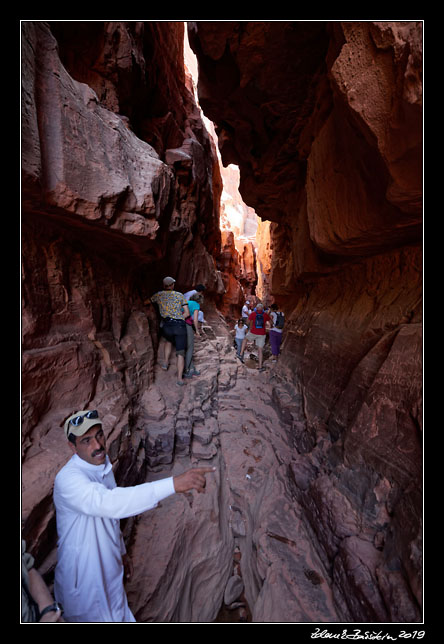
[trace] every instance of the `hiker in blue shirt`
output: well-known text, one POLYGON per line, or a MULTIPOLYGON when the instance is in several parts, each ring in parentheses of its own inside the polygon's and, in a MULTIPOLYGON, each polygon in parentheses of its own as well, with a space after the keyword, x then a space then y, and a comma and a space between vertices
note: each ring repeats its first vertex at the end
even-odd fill
POLYGON ((201 338, 198 321, 198 316, 203 298, 198 291, 188 300, 188 305, 190 316, 185 320, 186 324, 187 338, 187 348, 185 356, 185 363, 184 378, 190 378, 194 375, 200 375, 200 372, 195 367, 193 358, 194 348, 194 334, 201 338))

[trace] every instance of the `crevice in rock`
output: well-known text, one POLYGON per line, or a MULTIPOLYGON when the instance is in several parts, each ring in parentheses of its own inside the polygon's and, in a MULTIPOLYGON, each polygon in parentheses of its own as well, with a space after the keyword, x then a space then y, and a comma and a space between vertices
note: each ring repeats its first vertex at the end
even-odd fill
POLYGON ((121 522, 127 546, 136 564, 135 577, 126 584, 130 604, 139 622, 421 622, 422 603, 422 342, 421 171, 422 39, 420 22, 195 22, 22 22, 22 298, 22 497, 23 537, 50 585, 57 556, 52 488, 55 474, 71 456, 61 429, 65 417, 89 404, 101 412, 118 484, 131 485, 177 473, 195 463, 217 465, 204 494, 174 495, 146 514, 121 522), (201 374, 176 388, 174 360, 165 373, 157 362, 160 332, 157 314, 143 302, 159 289, 164 275, 175 276, 180 291, 205 283, 203 340, 196 340, 195 359, 201 374), (257 351, 250 346, 245 365, 236 360, 231 332, 246 295, 278 303, 287 316, 279 362, 271 364, 268 344, 265 353, 266 372, 257 372, 257 351), (214 140, 209 134, 182 61, 185 27, 199 63, 198 98, 214 124, 223 163, 239 166, 236 189, 260 221, 224 224, 223 178, 214 140))

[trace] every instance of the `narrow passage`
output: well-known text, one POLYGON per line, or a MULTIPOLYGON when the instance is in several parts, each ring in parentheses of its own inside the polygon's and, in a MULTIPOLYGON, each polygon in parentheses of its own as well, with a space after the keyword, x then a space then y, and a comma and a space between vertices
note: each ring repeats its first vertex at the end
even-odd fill
POLYGON ((132 527, 131 550, 137 571, 127 589, 130 604, 138 621, 176 622, 251 621, 329 622, 338 620, 332 601, 328 575, 314 546, 315 540, 301 519, 298 491, 292 473, 296 464, 295 433, 302 423, 302 400, 294 385, 284 381, 274 368, 259 373, 254 358, 242 364, 236 359, 234 344, 224 319, 216 311, 206 312, 205 338, 195 344, 195 364, 201 375, 188 380, 183 388, 175 387, 175 363, 166 371, 156 366, 156 381, 150 391, 152 415, 145 447, 149 460, 151 479, 181 472, 191 465, 216 465, 218 471, 208 479, 206 494, 191 493, 167 499, 155 510, 140 516, 132 527))

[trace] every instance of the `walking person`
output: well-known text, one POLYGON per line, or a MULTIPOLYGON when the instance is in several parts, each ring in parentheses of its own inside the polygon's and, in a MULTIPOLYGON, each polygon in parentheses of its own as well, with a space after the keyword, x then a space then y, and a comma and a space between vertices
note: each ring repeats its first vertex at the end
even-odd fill
POLYGON ((241 357, 241 352, 243 340, 245 339, 248 328, 247 324, 245 323, 243 318, 240 318, 234 327, 235 335, 235 341, 237 348, 236 353, 236 357, 240 358, 243 363, 243 357, 241 357))
POLYGON ((187 345, 187 335, 185 319, 189 317, 188 301, 183 294, 174 290, 175 282, 174 278, 170 277, 165 277, 163 281, 164 289, 156 293, 149 299, 145 300, 145 304, 154 303, 158 305, 161 318, 161 334, 166 341, 164 349, 163 361, 161 361, 161 365, 164 370, 168 370, 169 360, 173 346, 175 346, 177 366, 177 377, 176 384, 180 386, 184 384, 182 379, 184 370, 185 356, 187 345))
POLYGON ((201 336, 198 317, 200 309, 200 305, 203 300, 203 296, 198 292, 195 292, 188 301, 188 305, 190 316, 185 320, 186 324, 187 340, 187 347, 185 357, 184 378, 190 378, 194 375, 200 375, 200 372, 195 368, 193 355, 194 353, 194 337, 195 333, 200 339, 201 336))
POLYGON ((202 493, 205 488, 205 474, 216 468, 193 468, 177 476, 125 488, 117 487, 110 460, 107 454, 105 434, 98 412, 94 410, 85 410, 74 413, 64 422, 64 432, 73 455, 56 475, 53 495, 56 512, 58 547, 54 589, 56 601, 63 605, 65 622, 136 622, 129 607, 124 587, 124 576, 131 577, 132 565, 127 553, 120 529, 120 519, 137 515, 153 508, 161 501, 173 494, 186 492, 194 489, 202 493))
POLYGON ((284 325, 284 319, 285 317, 283 312, 279 310, 277 305, 273 304, 271 307, 271 316, 272 324, 271 328, 269 332, 269 337, 272 354, 272 362, 277 362, 278 358, 280 354, 280 348, 282 341, 282 337, 284 325))
POLYGON ((258 303, 255 310, 249 316, 248 320, 249 330, 242 344, 241 353, 241 360, 242 358, 248 341, 254 341, 258 350, 259 371, 264 371, 263 362, 263 348, 265 344, 267 330, 271 321, 269 315, 264 312, 264 308, 262 303, 258 303))
POLYGON ((205 285, 199 284, 192 290, 185 292, 184 295, 187 300, 191 299, 192 296, 198 294, 203 294, 203 293, 206 289, 205 285))

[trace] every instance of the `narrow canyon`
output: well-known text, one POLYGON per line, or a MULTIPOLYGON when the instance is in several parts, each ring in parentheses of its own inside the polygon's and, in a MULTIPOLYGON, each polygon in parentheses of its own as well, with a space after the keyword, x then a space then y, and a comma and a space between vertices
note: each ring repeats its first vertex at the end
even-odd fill
POLYGON ((56 473, 72 455, 62 429, 65 418, 80 409, 99 410, 118 486, 130 486, 180 473, 192 465, 215 465, 204 494, 172 495, 150 511, 120 522, 135 573, 125 586, 130 607, 139 623, 420 623, 423 615, 422 287, 422 22, 258 21, 175 22, 25 21, 21 22, 21 201, 22 298, 21 403, 21 535, 50 589, 57 559, 57 533, 52 493, 56 473), (173 276, 180 293, 205 284, 202 338, 195 338, 195 364, 201 374, 176 387, 175 364, 162 371, 158 358, 160 335, 158 314, 145 300, 161 289, 164 276, 173 276), (232 329, 247 298, 279 306, 286 317, 280 359, 274 364, 266 344, 264 370, 259 373, 254 348, 248 349, 244 364, 236 358, 232 329), (185 55, 195 56, 197 77, 186 64, 185 55))

